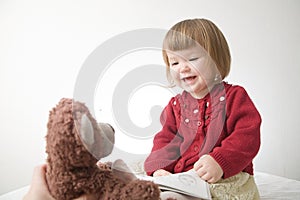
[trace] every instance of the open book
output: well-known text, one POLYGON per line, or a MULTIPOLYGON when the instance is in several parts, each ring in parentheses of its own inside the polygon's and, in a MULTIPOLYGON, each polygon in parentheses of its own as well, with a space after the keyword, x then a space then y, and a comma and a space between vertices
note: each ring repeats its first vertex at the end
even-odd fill
POLYGON ((165 176, 152 177, 148 176, 140 177, 139 178, 146 180, 152 181, 157 184, 158 184, 161 190, 172 191, 199 198, 210 200, 211 196, 208 183, 203 180, 198 176, 194 170, 192 170, 185 172, 181 173, 173 174, 165 176))

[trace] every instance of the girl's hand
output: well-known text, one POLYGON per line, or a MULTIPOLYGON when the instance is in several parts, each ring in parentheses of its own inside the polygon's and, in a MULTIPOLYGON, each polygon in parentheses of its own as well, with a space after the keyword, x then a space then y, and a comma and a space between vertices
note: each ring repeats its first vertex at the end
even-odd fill
POLYGON ((223 171, 219 164, 210 156, 208 155, 203 155, 194 165, 194 169, 199 176, 201 178, 209 183, 214 183, 221 179, 222 175, 223 175, 223 171))
POLYGON ((156 176, 164 176, 172 174, 171 173, 163 169, 158 169, 160 170, 156 170, 153 174, 154 178, 156 176))

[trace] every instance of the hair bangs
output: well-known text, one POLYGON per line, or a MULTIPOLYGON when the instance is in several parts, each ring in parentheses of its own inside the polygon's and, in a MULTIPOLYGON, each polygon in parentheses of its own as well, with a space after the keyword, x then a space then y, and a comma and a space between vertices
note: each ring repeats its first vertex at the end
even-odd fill
POLYGON ((180 31, 173 30, 169 31, 164 40, 163 45, 163 49, 166 50, 177 51, 187 49, 193 47, 197 45, 197 42, 194 40, 195 36, 191 33, 184 32, 180 31))

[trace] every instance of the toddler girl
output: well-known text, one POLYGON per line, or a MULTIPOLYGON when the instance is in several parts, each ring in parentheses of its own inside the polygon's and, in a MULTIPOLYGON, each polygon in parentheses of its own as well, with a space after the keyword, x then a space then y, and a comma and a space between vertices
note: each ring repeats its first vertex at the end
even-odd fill
MULTIPOLYGON (((167 33, 163 42, 163 57, 167 67, 167 77, 171 85, 182 88, 183 92, 172 98, 164 109, 160 118, 162 129, 155 135, 152 150, 145 162, 144 166, 148 175, 157 176, 164 176, 169 174, 182 172, 194 169, 200 177, 209 183, 213 199, 259 199, 258 191, 253 178, 253 160, 258 152, 260 145, 260 133, 261 117, 252 101, 243 87, 229 84, 223 81, 230 71, 231 58, 229 48, 225 38, 222 33, 214 23, 206 19, 192 19, 182 21, 174 25, 167 33)), ((170 192, 166 193, 162 192, 162 198, 175 197, 179 199, 194 199, 194 198, 170 192)))

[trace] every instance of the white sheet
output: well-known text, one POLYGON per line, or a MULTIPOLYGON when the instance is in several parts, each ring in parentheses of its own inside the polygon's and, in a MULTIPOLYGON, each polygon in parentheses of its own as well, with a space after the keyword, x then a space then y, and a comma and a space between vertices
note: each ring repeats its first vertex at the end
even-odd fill
POLYGON ((10 192, 0 196, 0 200, 22 200, 24 195, 26 194, 29 188, 29 186, 25 186, 25 187, 20 188, 16 190, 10 192))
MULTIPOLYGON (((255 180, 259 190, 260 194, 261 200, 279 200, 277 199, 284 200, 300 200, 300 181, 298 181, 278 176, 272 175, 267 173, 259 172, 255 172, 255 180)), ((21 188, 0 196, 0 200, 21 200, 28 190, 30 186, 26 186, 21 188)))
POLYGON ((266 173, 260 172, 256 172, 254 177, 260 193, 261 200, 274 200, 278 199, 283 200, 300 200, 300 181, 298 181, 278 176, 273 175, 266 173))

